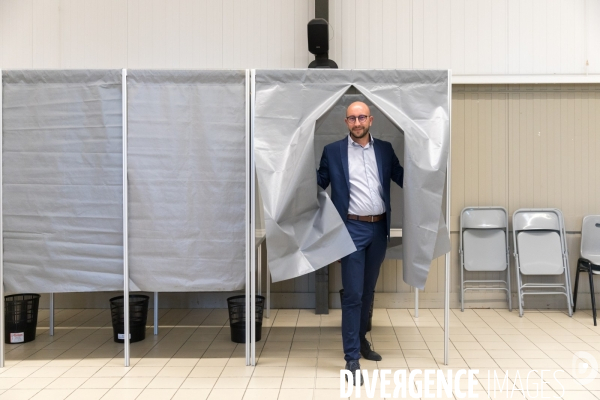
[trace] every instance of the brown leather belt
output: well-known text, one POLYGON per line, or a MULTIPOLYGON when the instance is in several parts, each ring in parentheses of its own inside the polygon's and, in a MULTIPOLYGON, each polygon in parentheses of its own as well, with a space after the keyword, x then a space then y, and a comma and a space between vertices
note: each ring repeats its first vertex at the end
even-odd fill
POLYGON ((350 214, 346 217, 350 220, 355 220, 365 222, 378 222, 382 220, 386 217, 385 213, 379 215, 363 216, 359 216, 350 214))

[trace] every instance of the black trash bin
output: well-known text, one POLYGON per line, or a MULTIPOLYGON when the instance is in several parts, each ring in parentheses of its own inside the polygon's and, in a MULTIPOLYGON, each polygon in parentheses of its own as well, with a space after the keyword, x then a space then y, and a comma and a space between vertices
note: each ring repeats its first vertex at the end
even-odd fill
MULTIPOLYGON (((369 315, 369 318, 367 327, 367 331, 371 331, 372 327, 373 308, 374 304, 374 297, 373 295, 373 300, 371 304, 369 315)), ((340 292, 340 303, 342 303, 344 289, 340 289, 339 294, 340 292)))
MULTIPOLYGON (((129 308, 130 344, 145 339, 145 335, 149 300, 149 296, 135 294, 137 295, 129 295, 129 308)), ((111 314, 113 327, 114 341, 118 343, 123 343, 125 338, 124 333, 124 296, 119 296, 110 299, 111 314)))
POLYGON ((5 296, 5 343, 25 343, 35 340, 40 296, 39 294, 26 293, 28 294, 18 294, 5 296))
MULTIPOLYGON (((246 311, 245 313, 246 302, 245 295, 238 295, 227 299, 229 314, 231 336, 231 340, 236 343, 246 343, 246 334, 245 326, 246 324, 246 311)), ((255 310, 256 320, 255 327, 256 333, 256 341, 261 341, 261 336, 263 313, 265 301, 265 297, 256 295, 256 300, 255 310)))

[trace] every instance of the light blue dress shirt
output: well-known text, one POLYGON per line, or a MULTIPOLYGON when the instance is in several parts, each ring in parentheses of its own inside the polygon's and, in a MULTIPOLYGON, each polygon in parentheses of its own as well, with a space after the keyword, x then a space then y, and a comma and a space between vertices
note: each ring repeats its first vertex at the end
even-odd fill
POLYGON ((375 215, 379 215, 386 212, 385 205, 383 198, 383 191, 379 176, 374 147, 374 140, 372 135, 370 135, 370 140, 364 147, 353 141, 350 135, 348 135, 348 160, 350 191, 350 196, 348 213, 361 216, 375 215))

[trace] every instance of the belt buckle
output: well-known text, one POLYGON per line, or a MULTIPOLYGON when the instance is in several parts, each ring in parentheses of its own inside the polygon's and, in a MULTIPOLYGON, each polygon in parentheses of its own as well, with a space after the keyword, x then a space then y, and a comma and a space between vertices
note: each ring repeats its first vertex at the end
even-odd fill
POLYGON ((373 223, 374 221, 374 217, 376 216, 371 215, 371 221, 369 222, 373 223))

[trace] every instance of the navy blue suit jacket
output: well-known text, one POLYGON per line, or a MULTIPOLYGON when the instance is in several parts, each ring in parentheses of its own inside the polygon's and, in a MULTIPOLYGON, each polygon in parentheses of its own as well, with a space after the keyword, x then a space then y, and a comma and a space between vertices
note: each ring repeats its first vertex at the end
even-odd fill
MULTIPOLYGON (((350 196, 349 190, 350 186, 349 181, 348 156, 348 136, 341 140, 331 143, 324 148, 319 168, 317 172, 317 184, 325 190, 331 182, 331 198, 343 221, 346 224, 348 212, 350 196)), ((386 209, 387 223, 387 232, 389 238, 391 216, 390 195, 390 182, 393 181, 402 187, 403 183, 403 169, 390 143, 382 140, 374 139, 374 147, 379 176, 383 191, 383 197, 386 209)))

